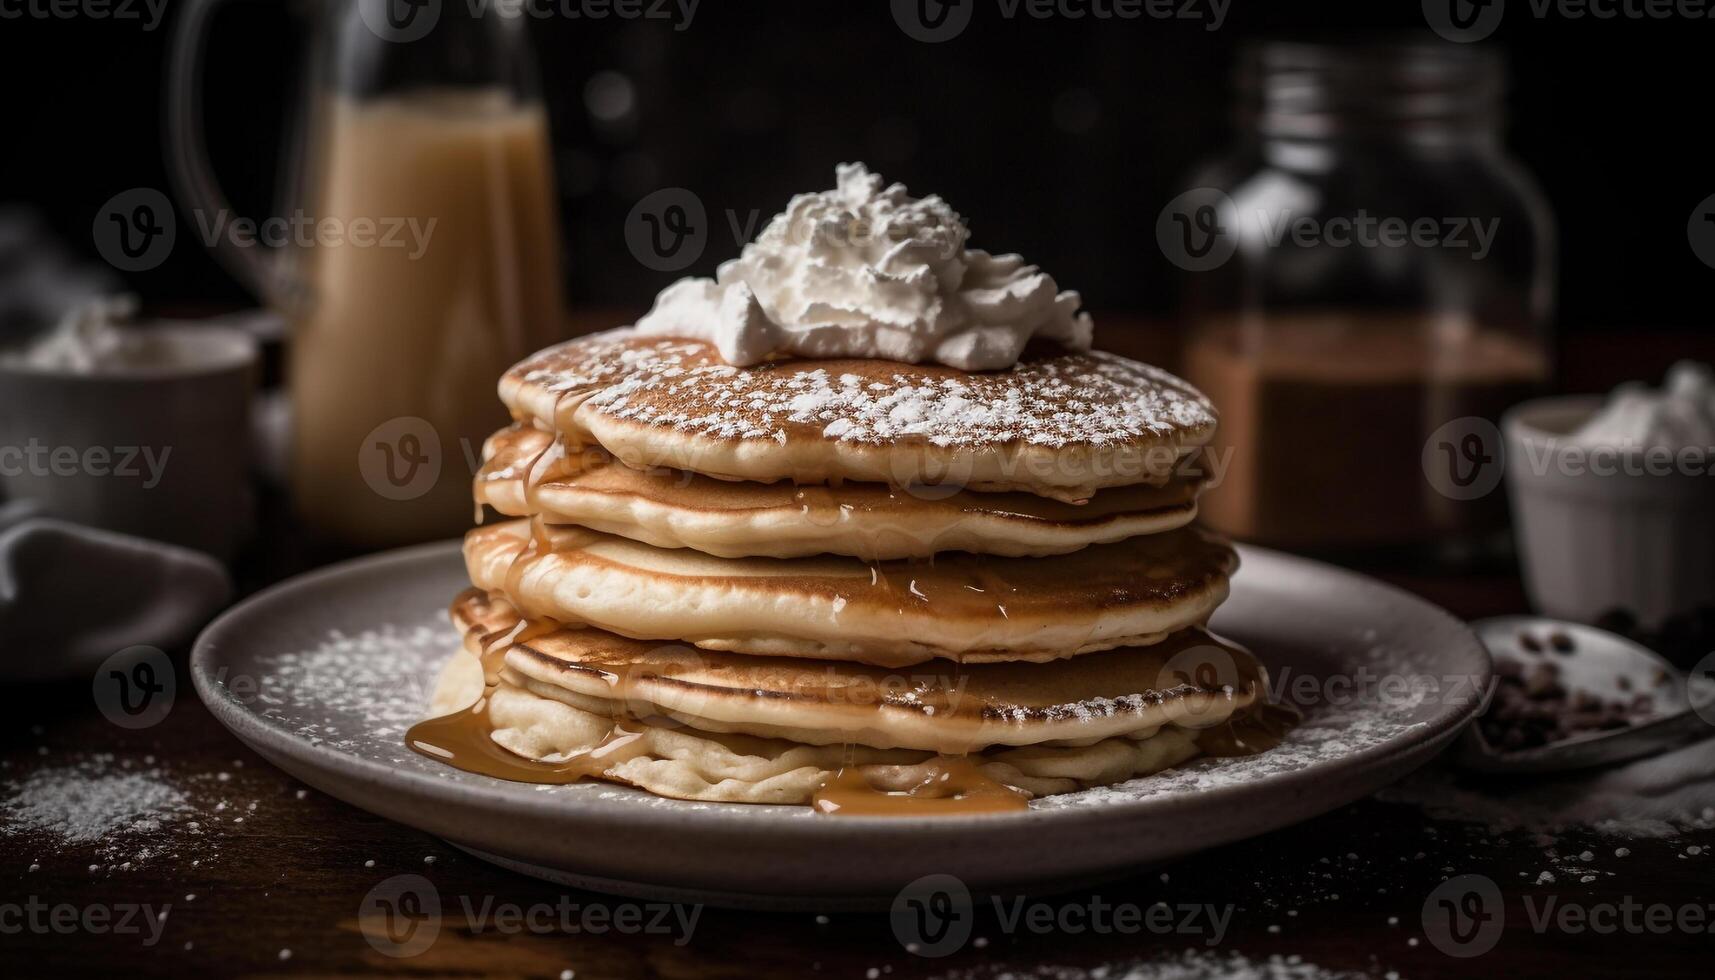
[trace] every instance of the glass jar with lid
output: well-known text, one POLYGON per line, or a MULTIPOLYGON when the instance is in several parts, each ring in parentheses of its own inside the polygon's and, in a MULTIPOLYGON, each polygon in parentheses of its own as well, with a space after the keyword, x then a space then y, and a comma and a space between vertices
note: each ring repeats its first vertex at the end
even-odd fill
POLYGON ((1240 57, 1237 143, 1194 175, 1192 197, 1206 202, 1203 225, 1220 233, 1219 250, 1188 263, 1186 374, 1222 409, 1217 484, 1204 499, 1204 521, 1238 538, 1291 548, 1350 554, 1420 544, 1478 546, 1492 543, 1506 521, 1490 424, 1504 408, 1544 385, 1550 372, 1546 328, 1553 291, 1553 231, 1548 208, 1530 177, 1504 150, 1501 139, 1505 65, 1497 51, 1467 45, 1393 44, 1342 46, 1275 42, 1252 45, 1240 57))

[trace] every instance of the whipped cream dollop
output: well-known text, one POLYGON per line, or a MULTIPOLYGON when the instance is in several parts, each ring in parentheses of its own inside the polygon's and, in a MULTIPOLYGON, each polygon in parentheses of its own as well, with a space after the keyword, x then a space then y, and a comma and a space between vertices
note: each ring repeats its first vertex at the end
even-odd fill
POLYGON ((118 367, 127 367, 155 362, 161 355, 160 345, 146 333, 134 330, 124 325, 136 312, 137 299, 129 294, 91 299, 67 313, 58 324, 18 350, 0 352, 0 364, 40 371, 87 374, 118 367))
POLYGON ((1053 278, 1014 253, 997 255, 965 247, 970 229, 940 197, 911 198, 902 184, 887 185, 860 163, 838 165, 834 190, 797 195, 739 255, 719 266, 715 279, 686 277, 659 293, 652 310, 635 325, 639 333, 686 337, 711 343, 730 365, 754 365, 777 353, 816 358, 854 357, 916 362, 934 361, 969 372, 1013 366, 1031 337, 1043 337, 1075 350, 1089 350, 1093 326, 1076 291, 1061 291, 1053 278))
POLYGON ((1683 450, 1692 447, 1715 448, 1715 374, 1708 365, 1683 360, 1672 366, 1660 391, 1636 382, 1617 387, 1604 407, 1569 437, 1572 442, 1593 447, 1683 450))

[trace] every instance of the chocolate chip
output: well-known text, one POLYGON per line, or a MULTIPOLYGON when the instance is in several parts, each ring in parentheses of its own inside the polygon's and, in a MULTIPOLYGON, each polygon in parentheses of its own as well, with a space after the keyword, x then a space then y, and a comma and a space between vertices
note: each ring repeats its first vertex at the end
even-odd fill
POLYGON ((1543 746, 1580 735, 1625 728, 1654 713, 1654 697, 1640 692, 1629 699, 1609 699, 1595 692, 1579 688, 1568 689, 1562 668, 1554 661, 1524 660, 1504 656, 1496 658, 1495 671, 1498 682, 1495 695, 1479 725, 1486 740, 1501 751, 1511 752, 1543 746))

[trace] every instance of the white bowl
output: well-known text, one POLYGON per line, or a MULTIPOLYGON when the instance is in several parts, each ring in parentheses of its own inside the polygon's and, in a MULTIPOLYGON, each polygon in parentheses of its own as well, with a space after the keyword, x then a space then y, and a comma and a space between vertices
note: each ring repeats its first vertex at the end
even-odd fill
POLYGON ((1570 443, 1566 438, 1605 404, 1601 395, 1536 399, 1514 407, 1503 419, 1506 477, 1527 591, 1536 607, 1547 615, 1590 622, 1613 610, 1625 610, 1651 628, 1675 615, 1715 601, 1715 450, 1693 449, 1677 453, 1663 449, 1592 447, 1570 443))

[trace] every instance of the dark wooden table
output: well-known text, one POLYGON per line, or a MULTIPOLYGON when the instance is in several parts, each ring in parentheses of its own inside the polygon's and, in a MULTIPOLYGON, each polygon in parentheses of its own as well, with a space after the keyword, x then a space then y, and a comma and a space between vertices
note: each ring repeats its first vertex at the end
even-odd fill
MULTIPOLYGON (((576 926, 608 913, 621 923, 633 902, 555 887, 489 866, 436 840, 311 791, 239 745, 190 694, 182 649, 173 653, 182 694, 162 723, 139 731, 115 727, 96 710, 88 686, 8 688, 0 776, 7 797, 33 773, 80 765, 108 774, 152 770, 187 793, 189 810, 161 829, 128 831, 117 854, 100 840, 68 845, 0 815, 0 976, 75 974, 483 975, 597 978, 926 977, 1125 977, 1131 964, 1165 960, 1195 975, 1260 964, 1288 977, 1308 968, 1403 976, 1710 976, 1715 934, 1705 931, 1575 932, 1531 922, 1546 898, 1585 909, 1634 904, 1699 909, 1715 920, 1715 830, 1694 830, 1677 838, 1621 841, 1585 829, 1547 838, 1429 816, 1419 804, 1365 800, 1304 824, 1077 894, 1042 898, 1020 925, 979 901, 968 943, 944 959, 908 951, 887 914, 762 913, 701 909, 692 931, 564 929, 560 911, 576 926), (1506 921, 1492 950, 1474 959, 1452 958, 1432 941, 1424 914, 1445 878, 1481 874, 1497 884, 1506 921), (427 878, 441 906, 438 934, 418 955, 394 958, 368 941, 358 916, 371 890, 402 874, 427 878), (144 906, 170 909, 157 937, 88 923, 144 906), (1596 874, 1554 872, 1568 863, 1594 865, 1596 874), (1159 901, 1174 912, 1163 920, 1146 914, 1159 901), (537 914, 518 929, 513 908, 537 914)), ((1470 618, 1524 608, 1524 599, 1513 576, 1394 572, 1389 577, 1470 618)), ((1588 351, 1568 365, 1568 375, 1603 384, 1602 351, 1588 351)), ((1650 366, 1610 363, 1607 370, 1649 375, 1650 366)), ((1467 779, 1466 789, 1505 789, 1467 779)))

